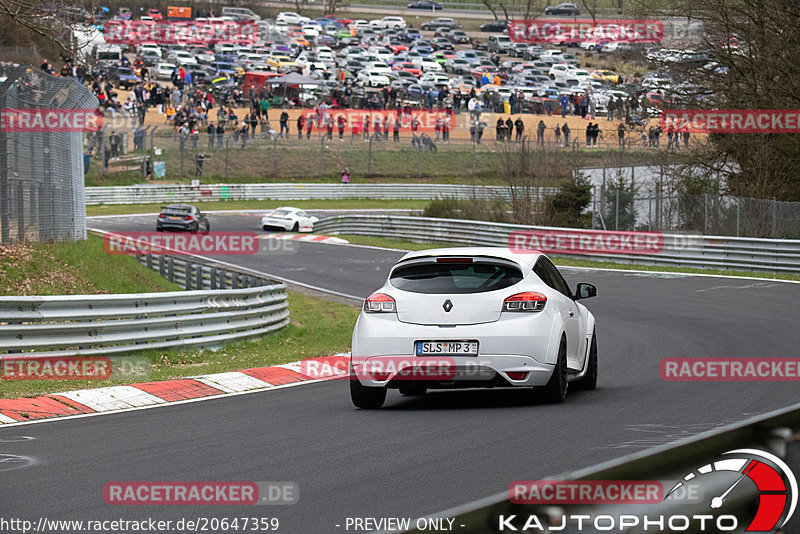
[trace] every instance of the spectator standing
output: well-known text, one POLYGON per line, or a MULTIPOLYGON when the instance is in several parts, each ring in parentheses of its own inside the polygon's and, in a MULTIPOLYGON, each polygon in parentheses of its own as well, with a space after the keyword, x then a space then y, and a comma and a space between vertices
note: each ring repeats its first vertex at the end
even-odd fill
POLYGON ((554 129, 555 139, 556 146, 559 147, 561 146, 561 130, 557 125, 554 129))
POLYGON ((569 148, 570 144, 570 140, 569 142, 571 130, 570 129, 567 122, 565 122, 561 128, 564 140, 564 146, 569 148))
POLYGON ((442 127, 442 138, 444 143, 449 143, 449 134, 451 125, 450 122, 450 117, 448 113, 443 120, 442 127))
POLYGON ((283 137, 284 130, 286 131, 286 135, 287 139, 290 133, 288 123, 289 117, 288 112, 284 109, 281 114, 279 119, 280 127, 280 132, 279 137, 283 137))
MULTIPOLYGON (((296 124, 298 133, 298 140, 301 140, 305 124, 305 117, 302 113, 298 115, 298 116, 296 124)), ((287 130, 287 136, 288 134, 288 128, 287 130)))
POLYGON ((501 116, 497 119, 496 126, 496 141, 501 143, 504 139, 503 131, 505 126, 505 124, 501 116))
POLYGON ((619 148, 625 148, 625 137, 626 129, 624 124, 620 123, 617 129, 618 133, 618 144, 619 148))
POLYGON ((513 132, 514 128, 514 123, 511 118, 510 116, 505 122, 505 140, 510 142, 512 139, 513 132))
POLYGON ((224 123, 219 122, 216 128, 216 132, 217 142, 218 149, 222 149, 223 145, 225 130, 224 123))
POLYGON ((593 126, 592 122, 589 122, 587 126, 585 131, 586 147, 590 147, 591 145, 591 141, 593 133, 593 126))
POLYGON ((524 122, 521 117, 518 117, 515 122, 516 130, 516 141, 521 141, 523 138, 524 126, 524 122))
POLYGON ((543 120, 540 120, 537 127, 537 145, 545 146, 544 145, 544 135, 546 128, 546 126, 543 120))
POLYGON ((399 134, 401 123, 399 116, 398 115, 393 123, 393 142, 397 143, 398 142, 400 141, 399 134))
POLYGON ((561 94, 563 95, 560 97, 561 113, 561 117, 564 118, 567 112, 567 109, 569 105, 569 96, 561 94))
POLYGON ((208 139, 208 148, 209 150, 213 150, 214 145, 215 127, 213 123, 209 122, 207 129, 208 139))

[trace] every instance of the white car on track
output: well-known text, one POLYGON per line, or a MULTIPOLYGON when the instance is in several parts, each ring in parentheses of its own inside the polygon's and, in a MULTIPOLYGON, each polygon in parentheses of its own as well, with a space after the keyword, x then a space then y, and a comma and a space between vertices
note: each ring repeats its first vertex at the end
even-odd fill
POLYGON ((596 296, 597 290, 592 284, 579 283, 574 294, 558 270, 546 256, 538 252, 516 253, 507 248, 465 247, 418 251, 407 254, 391 268, 387 282, 366 300, 353 332, 350 378, 351 399, 357 408, 374 409, 383 405, 389 388, 398 388, 402 394, 419 395, 430 389, 476 387, 532 388, 550 402, 564 402, 569 384, 581 389, 594 389, 597 381, 597 351, 594 315, 578 300, 596 296))
POLYGON ((268 230, 272 228, 279 228, 287 231, 300 232, 312 232, 314 223, 320 220, 316 217, 308 215, 305 211, 297 208, 289 207, 280 207, 265 213, 261 220, 261 225, 263 230, 268 230))

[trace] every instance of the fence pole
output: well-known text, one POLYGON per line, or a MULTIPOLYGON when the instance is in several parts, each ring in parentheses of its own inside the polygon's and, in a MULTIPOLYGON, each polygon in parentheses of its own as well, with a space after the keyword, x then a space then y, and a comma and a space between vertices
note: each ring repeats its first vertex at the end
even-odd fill
POLYGON ((619 229, 619 196, 620 190, 616 188, 615 195, 615 230, 618 231, 619 229))
POLYGON ((421 142, 417 144, 418 156, 418 178, 421 178, 422 162, 422 151, 421 142))
MULTIPOLYGON (((181 175, 183 175, 184 169, 184 157, 185 147, 183 144, 183 142, 179 141, 180 145, 180 152, 181 156, 180 161, 180 171, 181 175)), ((181 135, 183 134, 179 134, 179 136, 181 135)))
POLYGON ((320 169, 319 174, 321 177, 324 173, 324 151, 325 133, 323 132, 320 138, 320 169))
POLYGON ((704 232, 703 230, 704 235, 708 233, 708 195, 706 192, 704 195, 704 232))
POLYGON ((369 136, 368 156, 367 169, 367 176, 370 176, 371 174, 372 152, 372 148, 373 140, 372 136, 369 136))
POLYGON ((595 227, 595 220, 597 216, 597 186, 593 186, 592 188, 593 192, 593 196, 592 203, 593 201, 592 216, 592 225, 591 227, 594 231, 595 227))
MULTIPOLYGON (((473 138, 472 147, 472 174, 474 178, 476 175, 476 144, 473 138)), ((522 142, 524 143, 525 141, 523 138, 522 142)))
POLYGON ((226 180, 228 179, 228 163, 229 149, 229 145, 230 137, 226 136, 225 141, 225 163, 224 172, 226 180))
POLYGON ((277 137, 273 137, 273 175, 277 177, 277 137))
POLYGON ((777 202, 776 197, 773 197, 772 202, 772 237, 773 239, 777 237, 777 202))
POLYGON ((740 238, 740 219, 741 201, 741 197, 737 197, 736 223, 736 236, 740 238))
POLYGON ((651 231, 652 221, 652 200, 653 198, 652 191, 648 191, 648 231, 651 231))

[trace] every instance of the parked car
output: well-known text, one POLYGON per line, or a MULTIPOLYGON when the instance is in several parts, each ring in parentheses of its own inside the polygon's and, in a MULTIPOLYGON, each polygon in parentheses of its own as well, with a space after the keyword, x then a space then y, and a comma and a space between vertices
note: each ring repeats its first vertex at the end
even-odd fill
POLYGON ((480 30, 484 32, 502 32, 508 29, 509 21, 507 20, 496 20, 491 22, 484 24, 480 26, 480 30))
POLYGON ((431 20, 420 25, 420 29, 425 30, 436 30, 442 28, 448 28, 450 29, 458 27, 458 23, 455 19, 447 17, 439 17, 431 20))
POLYGON ((136 75, 130 67, 116 66, 110 70, 108 75, 112 85, 118 88, 130 89, 142 81, 140 77, 136 75))
POLYGON ((561 3, 560 5, 545 8, 545 15, 551 15, 574 16, 579 16, 581 13, 580 9, 578 5, 573 3, 561 3))
POLYGON ((380 19, 370 21, 370 26, 373 28, 390 28, 399 29, 406 28, 406 21, 402 17, 394 16, 387 16, 380 19))
POLYGON ((432 10, 442 10, 442 5, 437 2, 429 0, 421 0, 423 1, 413 2, 408 4, 407 6, 409 9, 432 10))
POLYGON ((265 213, 261 220, 261 225, 263 230, 268 230, 272 228, 279 228, 287 231, 300 232, 309 232, 313 231, 313 225, 319 220, 317 217, 311 216, 308 213, 301 209, 290 207, 280 207, 265 213))
POLYGON ((210 230, 210 225, 205 215, 201 213, 199 209, 192 205, 184 204, 170 204, 163 207, 157 218, 156 225, 156 231, 175 230, 208 233, 210 230))
POLYGON ((504 35, 491 35, 488 40, 488 51, 496 53, 503 53, 508 51, 511 47, 513 43, 509 37, 504 35))

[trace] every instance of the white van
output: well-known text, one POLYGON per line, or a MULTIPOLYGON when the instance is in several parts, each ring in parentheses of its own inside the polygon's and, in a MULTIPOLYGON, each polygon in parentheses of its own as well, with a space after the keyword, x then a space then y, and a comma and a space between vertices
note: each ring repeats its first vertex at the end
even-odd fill
POLYGON ((223 7, 221 14, 225 17, 226 16, 234 17, 238 20, 248 20, 257 21, 261 19, 261 17, 248 8, 234 7, 223 7))

